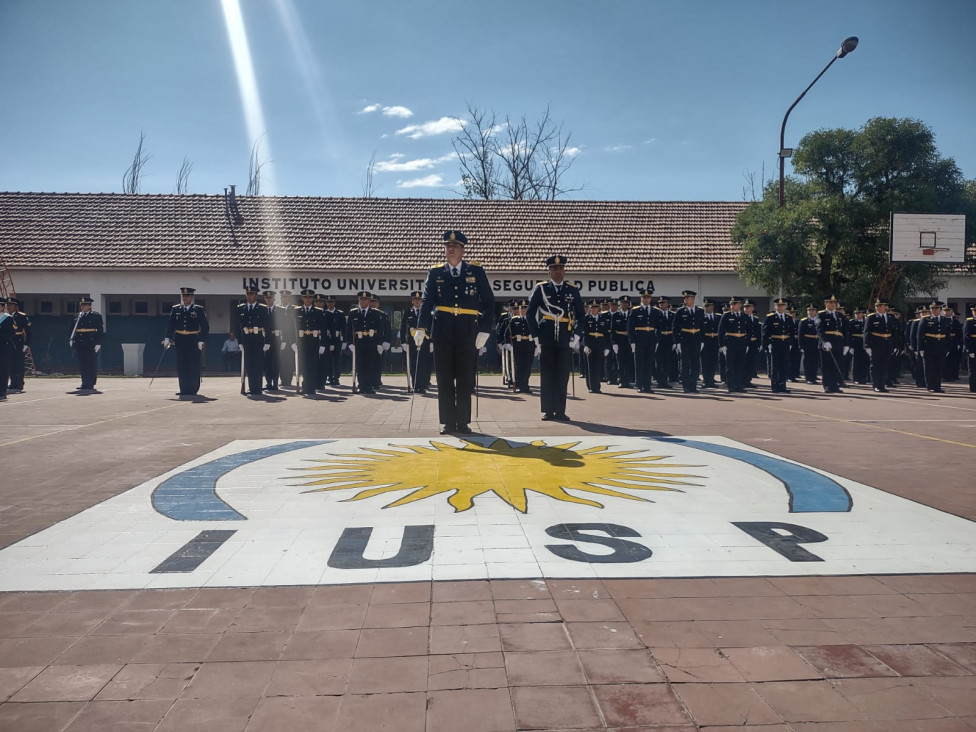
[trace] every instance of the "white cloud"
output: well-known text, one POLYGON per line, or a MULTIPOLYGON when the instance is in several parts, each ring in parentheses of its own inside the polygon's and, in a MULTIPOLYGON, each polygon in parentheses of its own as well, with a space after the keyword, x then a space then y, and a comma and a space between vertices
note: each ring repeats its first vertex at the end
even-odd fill
POLYGON ((410 118, 414 113, 408 108, 401 105, 397 105, 387 106, 376 103, 365 106, 357 114, 367 114, 379 111, 384 115, 405 118, 410 118))
POLYGON ((411 139, 416 139, 448 133, 456 133, 465 124, 465 120, 460 120, 450 117, 443 117, 437 120, 426 122, 422 124, 407 126, 396 131, 395 135, 406 135, 411 139))
POLYGON ((618 144, 614 145, 605 147, 606 152, 617 152, 626 150, 631 149, 634 145, 626 144, 618 144))
POLYGON ((398 153, 390 156, 392 160, 377 162, 374 167, 375 172, 413 172, 432 168, 439 164, 450 161, 455 158, 455 153, 450 153, 435 159, 427 158, 423 158, 398 162, 404 156, 398 153))
POLYGON ((409 118, 414 114, 410 109, 403 106, 387 106, 382 108, 382 114, 386 116, 392 116, 404 118, 409 118))
POLYGON ((644 140, 642 144, 647 145, 647 144, 651 144, 657 141, 657 138, 651 138, 644 140))
POLYGON ((582 148, 578 147, 568 147, 563 153, 568 157, 574 157, 582 152, 582 148))
POLYGON ((401 181, 396 182, 397 188, 405 189, 421 187, 440 187, 443 183, 443 177, 437 174, 432 174, 424 177, 401 181))

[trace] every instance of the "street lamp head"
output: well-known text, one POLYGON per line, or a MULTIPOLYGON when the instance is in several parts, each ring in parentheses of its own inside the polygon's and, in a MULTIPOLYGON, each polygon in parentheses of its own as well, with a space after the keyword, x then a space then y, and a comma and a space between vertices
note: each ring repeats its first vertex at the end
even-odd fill
POLYGON ((858 44, 858 37, 853 36, 845 39, 842 44, 836 55, 837 58, 843 58, 852 51, 855 50, 858 44))

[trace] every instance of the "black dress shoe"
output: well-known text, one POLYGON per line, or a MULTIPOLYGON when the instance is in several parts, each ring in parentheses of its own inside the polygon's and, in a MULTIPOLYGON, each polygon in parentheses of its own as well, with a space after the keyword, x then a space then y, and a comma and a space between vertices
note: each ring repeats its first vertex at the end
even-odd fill
POLYGON ((454 432, 454 425, 443 425, 440 430, 440 435, 448 435, 454 432))
POLYGON ((542 421, 552 421, 556 419, 556 416, 552 413, 547 412, 541 417, 542 421))
POLYGON ((886 388, 880 388, 876 387, 875 386, 874 391, 880 393, 888 393, 888 389, 886 388))
POLYGON ((564 413, 560 414, 554 415, 554 419, 558 421, 568 422, 571 421, 569 417, 564 413))
POLYGON ((472 434, 471 428, 466 424, 460 424, 456 426, 456 432, 460 434, 472 434))

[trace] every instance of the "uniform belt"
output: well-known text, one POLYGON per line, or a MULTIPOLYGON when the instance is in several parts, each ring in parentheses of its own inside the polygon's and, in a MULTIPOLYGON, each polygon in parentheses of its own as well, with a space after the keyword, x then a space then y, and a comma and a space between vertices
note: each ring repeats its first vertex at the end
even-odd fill
POLYGON ((274 337, 280 337, 282 333, 282 331, 280 330, 274 330, 273 329, 272 334, 274 337))
POLYGON ((558 317, 551 315, 545 314, 547 315, 543 315, 543 319, 548 320, 561 322, 566 323, 571 323, 570 319, 565 317, 558 317))
POLYGON ((649 332, 653 332, 656 330, 655 327, 649 326, 642 326, 640 327, 635 327, 634 330, 638 331, 649 332))
POLYGON ((250 328, 246 327, 242 329, 244 334, 257 334, 265 332, 263 328, 256 327, 250 328))
POLYGON ((480 316, 480 311, 472 309, 453 306, 454 307, 446 306, 436 306, 437 311, 449 313, 455 316, 463 314, 468 315, 480 316))
POLYGON ((694 334, 700 332, 700 329, 687 329, 683 328, 682 327, 681 332, 694 334))
POLYGON ((769 338, 783 340, 787 340, 791 337, 788 335, 773 335, 769 338))
POLYGON ((297 330, 298 337, 312 336, 310 337, 317 337, 321 334, 319 330, 297 330))
POLYGON ((703 334, 708 337, 717 337, 719 333, 715 332, 707 332, 703 334))
POLYGON ((415 336, 417 332, 423 332, 426 338, 426 331, 423 329, 415 328, 411 328, 409 332, 411 337, 415 336))
POLYGON ((924 333, 925 337, 935 338, 938 339, 942 339, 946 337, 946 335, 942 334, 934 334, 924 333))
POLYGON ((670 335, 674 332, 669 330, 670 331, 661 331, 661 334, 664 335, 670 335))
POLYGON ((748 334, 744 333, 726 333, 725 335, 729 337, 744 337, 748 334))
POLYGON ((355 331, 354 334, 357 338, 373 337, 376 333, 376 329, 372 329, 367 331, 355 331))
POLYGON ((604 337, 604 333, 594 332, 589 332, 588 331, 587 336, 592 337, 604 337))
POLYGON ((621 331, 622 330, 615 330, 614 333, 617 334, 622 335, 626 335, 629 333, 625 330, 621 331))
POLYGON ((512 339, 517 342, 522 341, 528 341, 532 339, 532 336, 524 335, 515 335, 517 336, 512 336, 512 339))
POLYGON ((888 333, 870 333, 869 331, 869 335, 872 336, 876 337, 887 338, 891 337, 892 334, 888 333))
POLYGON ((84 329, 76 329, 75 331, 76 333, 80 333, 97 332, 97 329, 93 328, 88 329, 88 328, 84 329))
MULTIPOLYGON (((200 333, 200 331, 198 330, 192 331, 180 330, 176 330, 175 333, 181 335, 196 335, 200 333)), ((80 332, 82 331, 77 331, 80 332)))
POLYGON ((838 336, 843 337, 843 332, 837 331, 825 331, 825 335, 827 335, 838 336))

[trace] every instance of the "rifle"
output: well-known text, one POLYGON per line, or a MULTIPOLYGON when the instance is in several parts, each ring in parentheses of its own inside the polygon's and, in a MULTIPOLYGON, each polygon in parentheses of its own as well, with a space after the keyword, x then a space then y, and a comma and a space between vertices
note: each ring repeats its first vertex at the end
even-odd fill
POLYGON ((245 368, 244 347, 242 344, 240 347, 241 365, 241 380, 240 395, 246 395, 245 386, 245 368))

